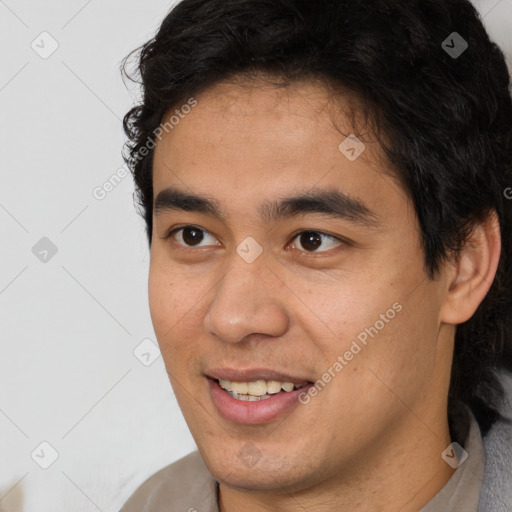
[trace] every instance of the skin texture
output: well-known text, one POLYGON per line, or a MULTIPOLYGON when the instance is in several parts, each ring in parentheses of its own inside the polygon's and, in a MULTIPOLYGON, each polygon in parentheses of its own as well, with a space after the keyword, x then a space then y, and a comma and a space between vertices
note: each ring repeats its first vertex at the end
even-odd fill
POLYGON ((337 149, 348 134, 359 133, 338 108, 336 130, 329 114, 327 90, 312 82, 281 89, 261 84, 222 83, 196 97, 198 104, 155 147, 153 177, 154 195, 169 186, 215 199, 224 213, 223 220, 204 213, 165 210, 154 215, 149 280, 150 313, 172 387, 206 466, 220 484, 219 499, 221 511, 415 511, 425 505, 446 483, 453 473, 440 454, 451 443, 447 419, 447 399, 455 325, 470 318, 492 283, 500 252, 499 232, 494 218, 476 227, 472 242, 458 260, 444 264, 435 280, 427 279, 414 208, 385 165, 378 143, 363 138, 367 149, 353 162, 337 149), (376 323, 397 302, 403 309, 306 405, 297 404, 283 418, 260 425, 239 425, 222 418, 211 400, 205 375, 212 367, 268 368, 316 381, 346 352, 360 332, 376 323), (378 216, 380 225, 369 227, 315 213, 270 222, 261 218, 257 209, 262 202, 332 187, 360 200, 378 216), (250 265, 235 250, 250 235, 260 244, 264 252, 250 265), (186 244, 183 230, 166 239, 169 230, 189 224, 206 231, 199 247, 186 244), (297 235, 306 230, 326 235, 317 250, 307 251, 297 235), (249 468, 238 454, 251 442, 262 457, 249 468))

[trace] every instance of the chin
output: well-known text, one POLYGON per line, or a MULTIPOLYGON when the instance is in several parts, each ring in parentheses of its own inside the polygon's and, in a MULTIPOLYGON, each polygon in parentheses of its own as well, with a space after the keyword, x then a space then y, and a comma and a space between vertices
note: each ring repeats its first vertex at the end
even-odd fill
MULTIPOLYGON (((287 457, 277 456, 273 459, 261 454, 260 459, 255 451, 252 461, 246 453, 250 453, 250 449, 235 450, 227 449, 218 451, 214 454, 208 454, 208 459, 203 458, 208 469, 214 478, 224 486, 242 491, 285 493, 299 491, 308 487, 304 480, 308 481, 308 477, 303 478, 295 465, 290 463, 287 457)), ((251 444, 246 442, 246 446, 251 444)))

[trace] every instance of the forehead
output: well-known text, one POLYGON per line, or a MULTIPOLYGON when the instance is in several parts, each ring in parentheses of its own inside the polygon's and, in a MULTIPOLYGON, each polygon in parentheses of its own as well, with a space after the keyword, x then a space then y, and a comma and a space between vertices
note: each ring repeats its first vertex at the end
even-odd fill
POLYGON ((306 191, 318 185, 327 186, 338 185, 351 195, 358 195, 366 188, 367 199, 378 201, 385 189, 375 186, 390 174, 379 144, 369 129, 364 128, 351 96, 347 94, 333 101, 332 93, 319 82, 297 82, 285 87, 277 87, 266 82, 240 83, 223 82, 195 97, 195 107, 182 112, 176 124, 179 106, 168 112, 162 123, 174 116, 173 129, 163 133, 155 148, 153 178, 155 197, 162 188, 173 185, 189 191, 207 191, 222 200, 236 201, 236 194, 241 197, 250 192, 252 196, 306 191), (354 152, 346 154, 342 151, 354 145, 359 156, 353 160, 354 152), (351 136, 355 131, 361 137, 359 141, 351 136))

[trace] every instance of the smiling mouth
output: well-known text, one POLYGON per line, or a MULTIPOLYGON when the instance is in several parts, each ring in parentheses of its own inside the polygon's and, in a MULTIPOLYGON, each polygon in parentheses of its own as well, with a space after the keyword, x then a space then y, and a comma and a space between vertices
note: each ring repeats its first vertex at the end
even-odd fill
POLYGON ((218 384, 228 395, 237 400, 254 402, 269 399, 276 395, 289 393, 313 383, 306 381, 300 384, 294 384, 290 382, 272 381, 259 380, 250 382, 235 382, 222 379, 214 379, 218 384))

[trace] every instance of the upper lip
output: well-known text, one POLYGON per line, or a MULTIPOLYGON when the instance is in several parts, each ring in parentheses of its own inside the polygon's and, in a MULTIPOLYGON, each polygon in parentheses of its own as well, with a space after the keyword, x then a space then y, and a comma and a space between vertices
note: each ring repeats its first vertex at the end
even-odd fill
POLYGON ((251 382, 259 380, 271 381, 288 382, 298 385, 306 384, 310 381, 306 378, 295 376, 291 376, 285 373, 266 368, 255 368, 239 369, 229 368, 224 368, 212 369, 204 373, 209 377, 213 379, 218 379, 227 380, 233 382, 251 382))

